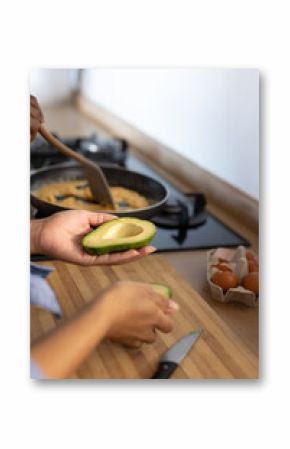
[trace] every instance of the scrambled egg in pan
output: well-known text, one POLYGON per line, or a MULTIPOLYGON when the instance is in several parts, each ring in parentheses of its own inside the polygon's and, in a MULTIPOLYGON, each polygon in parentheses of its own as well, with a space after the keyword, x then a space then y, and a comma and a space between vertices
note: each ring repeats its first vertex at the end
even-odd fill
MULTIPOLYGON (((41 200, 63 207, 73 209, 80 209, 92 211, 105 210, 109 210, 110 206, 95 203, 90 189, 85 179, 83 180, 67 181, 47 184, 33 193, 41 200)), ((110 190, 117 210, 126 210, 143 208, 148 206, 149 202, 145 197, 134 191, 123 187, 111 187, 110 190)))

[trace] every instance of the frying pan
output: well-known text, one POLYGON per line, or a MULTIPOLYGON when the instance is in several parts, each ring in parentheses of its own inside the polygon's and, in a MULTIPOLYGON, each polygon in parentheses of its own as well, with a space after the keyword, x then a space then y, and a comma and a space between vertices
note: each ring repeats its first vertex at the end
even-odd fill
MULTIPOLYGON (((105 210, 106 213, 112 213, 120 217, 131 216, 142 218, 147 218, 153 215, 162 208, 168 197, 168 192, 166 188, 162 183, 142 174, 129 170, 121 168, 108 164, 100 164, 110 186, 118 186, 134 190, 145 197, 150 202, 149 206, 143 208, 128 210, 113 211, 105 210)), ((30 176, 31 192, 31 203, 38 211, 40 216, 45 217, 57 212, 69 209, 57 205, 51 204, 40 199, 33 192, 49 183, 69 181, 80 179, 84 179, 85 175, 84 171, 80 165, 63 163, 33 171, 30 176)))

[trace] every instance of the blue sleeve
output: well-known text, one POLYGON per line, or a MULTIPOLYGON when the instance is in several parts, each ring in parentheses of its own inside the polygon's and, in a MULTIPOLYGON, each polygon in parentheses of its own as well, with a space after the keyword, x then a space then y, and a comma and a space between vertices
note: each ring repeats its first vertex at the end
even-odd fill
POLYGON ((54 292, 47 282, 46 278, 54 269, 47 267, 31 264, 30 269, 30 303, 33 305, 44 308, 53 313, 56 317, 60 317, 62 314, 62 312, 54 292))
POLYGON ((46 379, 42 372, 36 364, 31 359, 30 362, 30 378, 33 379, 37 380, 42 379, 46 379))

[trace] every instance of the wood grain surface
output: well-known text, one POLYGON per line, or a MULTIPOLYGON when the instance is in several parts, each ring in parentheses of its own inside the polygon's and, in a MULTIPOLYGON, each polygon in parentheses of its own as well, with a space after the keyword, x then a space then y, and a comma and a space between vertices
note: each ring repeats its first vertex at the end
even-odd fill
MULTIPOLYGON (((201 297, 161 256, 153 255, 140 261, 121 266, 105 267, 82 267, 57 261, 42 262, 43 265, 55 266, 56 270, 48 276, 48 281, 55 291, 65 319, 72 316, 94 297, 99 290, 118 280, 132 280, 144 282, 160 282, 168 285, 173 290, 173 299, 180 305, 180 310, 174 316, 174 330, 169 334, 159 334, 154 345, 144 345, 139 351, 126 349, 119 345, 105 341, 100 344, 78 370, 69 378, 92 379, 149 379, 155 370, 161 355, 180 338, 201 325, 204 331, 188 355, 174 373, 171 379, 254 379, 258 378, 258 358, 245 344, 241 338, 235 334, 201 297)), ((31 342, 44 335, 63 321, 55 318, 48 312, 39 308, 31 307, 31 342)))
MULTIPOLYGON (((212 300, 205 277, 206 267, 206 250, 193 250, 191 251, 182 251, 166 252, 162 254, 164 258, 190 284, 192 288, 202 296, 210 306, 231 329, 234 333, 238 335, 250 350, 258 357, 259 351, 259 315, 263 313, 263 309, 249 308, 239 304, 222 304, 212 300)), ((70 137, 77 135, 89 135, 96 132, 104 138, 112 136, 97 124, 96 120, 85 115, 75 108, 71 104, 62 104, 45 106, 43 111, 46 118, 46 121, 50 128, 60 135, 70 137)), ((228 226, 249 240, 254 251, 259 253, 259 242, 258 233, 244 223, 239 219, 233 216, 231 212, 216 204, 209 198, 207 198, 207 210, 214 215, 228 226)), ((162 176, 183 192, 192 192, 192 187, 187 183, 185 178, 181 179, 163 169, 160 163, 157 164, 151 159, 133 147, 130 141, 130 151, 140 158, 162 176)))

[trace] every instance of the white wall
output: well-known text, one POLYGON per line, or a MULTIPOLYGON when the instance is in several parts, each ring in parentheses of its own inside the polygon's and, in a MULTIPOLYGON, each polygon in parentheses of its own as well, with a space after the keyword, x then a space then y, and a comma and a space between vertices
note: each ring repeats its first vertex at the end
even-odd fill
POLYGON ((42 106, 60 103, 69 100, 71 97, 72 89, 75 87, 76 81, 77 70, 73 69, 58 69, 43 68, 39 69, 32 69, 30 75, 30 93, 38 98, 39 102, 42 106))
POLYGON ((113 69, 88 69, 83 73, 81 90, 83 94, 94 102, 103 106, 149 135, 183 155, 207 170, 213 173, 256 198, 259 196, 259 75, 257 70, 252 69, 113 69))

